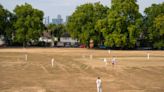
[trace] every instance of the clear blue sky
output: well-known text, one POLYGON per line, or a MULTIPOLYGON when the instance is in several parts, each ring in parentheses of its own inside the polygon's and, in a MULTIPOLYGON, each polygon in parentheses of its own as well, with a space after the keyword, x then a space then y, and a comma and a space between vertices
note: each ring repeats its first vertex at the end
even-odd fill
MULTIPOLYGON (((110 6, 111 0, 0 0, 0 5, 1 3, 4 7, 5 8, 11 11, 15 8, 16 5, 24 4, 26 2, 32 5, 33 7, 44 11, 45 16, 50 16, 50 19, 55 18, 56 18, 58 14, 62 15, 62 17, 65 21, 65 17, 69 15, 71 15, 78 5, 79 5, 90 2, 93 3, 93 2, 97 2, 101 1, 99 2, 103 4, 103 5, 110 6)), ((164 0, 138 0, 138 3, 140 8, 140 12, 143 13, 144 9, 147 7, 151 6, 151 4, 156 3, 156 4, 164 2, 164 0)))

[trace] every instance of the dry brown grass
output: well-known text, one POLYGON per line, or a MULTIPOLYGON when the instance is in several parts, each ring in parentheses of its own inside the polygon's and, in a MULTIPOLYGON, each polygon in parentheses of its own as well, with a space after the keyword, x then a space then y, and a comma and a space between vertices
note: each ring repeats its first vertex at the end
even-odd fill
POLYGON ((17 49, 0 49, 0 92, 96 92, 96 83, 95 83, 97 76, 100 76, 103 82, 103 92, 164 92, 164 51, 116 51, 112 50, 110 56, 107 50, 94 50, 82 49, 76 48, 78 49, 66 48, 33 48, 23 49, 19 48, 17 49), (110 62, 106 67, 102 59, 103 58, 109 58, 110 61, 111 59, 112 56, 116 56, 117 64, 113 68, 110 62), (54 67, 51 66, 51 59, 55 58, 54 67), (147 60, 146 54, 150 52, 150 60, 147 60), (25 54, 28 54, 28 61, 25 61, 25 54), (92 60, 88 57, 93 54, 93 58, 92 60))

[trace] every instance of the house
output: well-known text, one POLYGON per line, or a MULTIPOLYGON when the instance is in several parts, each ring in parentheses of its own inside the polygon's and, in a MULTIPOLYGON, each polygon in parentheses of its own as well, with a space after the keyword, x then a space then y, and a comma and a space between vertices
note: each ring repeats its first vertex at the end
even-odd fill
POLYGON ((60 38, 59 42, 57 43, 63 43, 65 47, 68 47, 73 46, 79 43, 80 42, 76 39, 71 38, 68 32, 65 32, 60 38))
POLYGON ((52 37, 49 32, 45 32, 47 31, 43 32, 43 35, 39 38, 39 42, 43 42, 49 44, 48 46, 55 47, 53 46, 62 47, 69 47, 74 46, 80 42, 76 39, 71 38, 68 32, 63 33, 63 34, 59 39, 56 37, 52 37))
POLYGON ((49 46, 53 47, 54 46, 54 42, 50 34, 50 32, 45 31, 41 34, 43 35, 39 38, 39 42, 44 43, 41 45, 49 46))

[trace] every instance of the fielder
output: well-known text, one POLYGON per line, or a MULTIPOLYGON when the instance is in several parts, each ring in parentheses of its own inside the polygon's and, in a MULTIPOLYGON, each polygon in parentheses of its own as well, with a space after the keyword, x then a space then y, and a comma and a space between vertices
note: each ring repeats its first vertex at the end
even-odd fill
POLYGON ((116 64, 116 60, 114 56, 112 60, 112 65, 114 66, 116 64))
POLYGON ((108 63, 106 58, 104 58, 104 62, 107 67, 107 65, 108 63))
POLYGON ((96 81, 97 87, 97 92, 102 92, 102 82, 99 76, 96 81))

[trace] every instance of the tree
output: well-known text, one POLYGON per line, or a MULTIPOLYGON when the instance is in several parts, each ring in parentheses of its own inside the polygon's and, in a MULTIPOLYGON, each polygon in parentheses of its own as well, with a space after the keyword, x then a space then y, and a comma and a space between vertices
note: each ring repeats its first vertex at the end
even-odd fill
POLYGON ((15 40, 18 42, 23 43, 23 46, 26 46, 27 42, 29 42, 33 40, 36 41, 38 41, 38 39, 40 36, 43 30, 43 15, 44 15, 42 11, 37 9, 35 9, 29 4, 25 3, 24 5, 20 5, 20 7, 18 4, 14 10, 15 13, 17 18, 16 22, 14 26, 15 26, 16 30, 15 40))
POLYGON ((99 28, 103 33, 103 35, 105 39, 105 45, 114 48, 122 48, 120 49, 127 48, 134 48, 136 46, 137 40, 140 34, 141 29, 142 17, 140 13, 139 12, 139 8, 137 4, 136 5, 136 0, 112 0, 112 4, 111 9, 110 9, 108 14, 107 19, 102 20, 102 21, 98 24, 103 24, 102 26, 100 25, 99 28))
POLYGON ((0 35, 3 35, 5 38, 6 43, 10 44, 12 40, 12 35, 14 32, 14 26, 13 25, 15 21, 15 15, 13 14, 9 11, 5 9, 4 9, 2 5, 0 5, 0 35))
POLYGON ((152 4, 152 6, 145 9, 145 11, 144 11, 146 15, 145 18, 145 31, 146 31, 144 35, 148 38, 146 39, 150 44, 148 45, 154 48, 159 49, 160 49, 164 48, 164 3, 161 4, 152 4))
POLYGON ((7 18, 5 26, 5 38, 6 42, 8 45, 12 45, 13 41, 13 37, 15 32, 14 24, 16 21, 16 16, 12 13, 7 10, 6 9, 7 14, 6 12, 7 18))
POLYGON ((87 45, 88 46, 91 39, 95 41, 93 42, 100 43, 101 39, 101 37, 100 39, 102 33, 98 30, 97 31, 95 24, 96 26, 96 22, 100 19, 104 19, 102 18, 106 17, 107 12, 108 8, 103 6, 102 4, 98 3, 93 4, 89 3, 83 5, 81 5, 77 7, 74 13, 70 16, 67 24, 67 28, 70 34, 73 38, 77 38, 80 42, 87 45))
POLYGON ((49 24, 47 28, 48 28, 48 30, 51 34, 52 37, 57 37, 58 39, 59 40, 63 33, 67 32, 66 31, 65 25, 61 24, 55 25, 57 24, 49 24))
POLYGON ((6 20, 5 22, 6 18, 6 12, 2 5, 0 5, 0 35, 3 35, 5 31, 3 30, 5 30, 4 27, 6 23, 5 24, 6 20))

